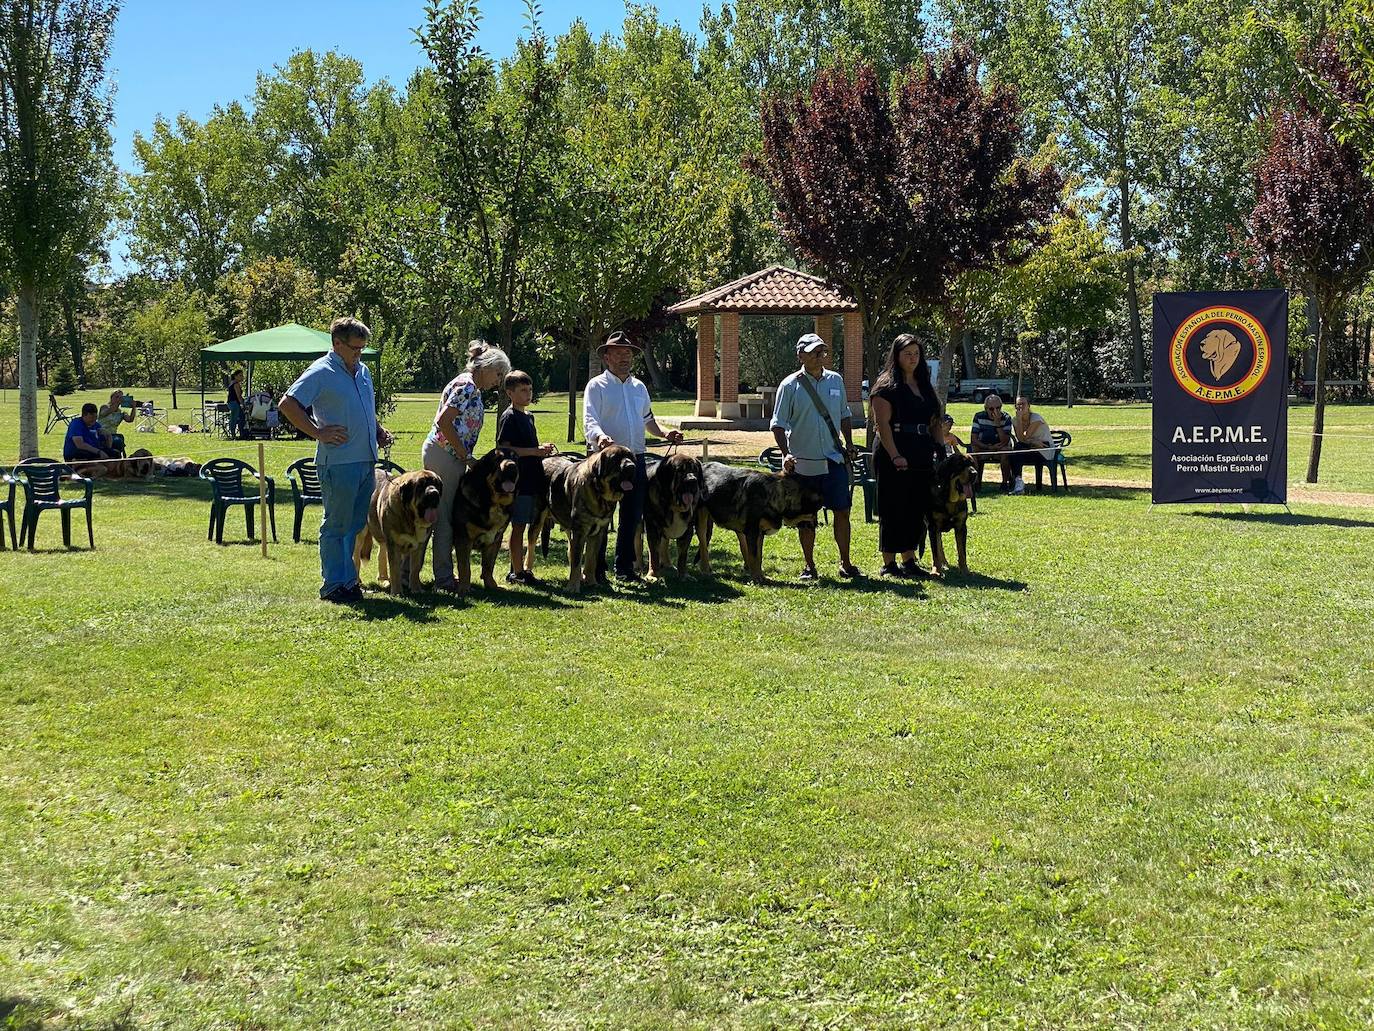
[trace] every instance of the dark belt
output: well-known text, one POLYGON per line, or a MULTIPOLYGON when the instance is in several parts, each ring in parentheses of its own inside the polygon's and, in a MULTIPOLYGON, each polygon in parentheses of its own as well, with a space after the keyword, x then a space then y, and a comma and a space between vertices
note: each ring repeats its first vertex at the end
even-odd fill
POLYGON ((913 424, 889 423, 889 430, 894 433, 904 433, 930 436, 929 426, 925 424, 913 424))

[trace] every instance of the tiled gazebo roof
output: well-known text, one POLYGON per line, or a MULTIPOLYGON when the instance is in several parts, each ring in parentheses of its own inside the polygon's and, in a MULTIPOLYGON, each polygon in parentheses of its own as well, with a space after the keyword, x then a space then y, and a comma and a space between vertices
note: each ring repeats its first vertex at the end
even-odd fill
POLYGON ((669 313, 681 315, 732 313, 751 315, 815 315, 838 314, 858 311, 857 304, 818 277, 779 265, 774 265, 683 301, 668 308, 669 313))

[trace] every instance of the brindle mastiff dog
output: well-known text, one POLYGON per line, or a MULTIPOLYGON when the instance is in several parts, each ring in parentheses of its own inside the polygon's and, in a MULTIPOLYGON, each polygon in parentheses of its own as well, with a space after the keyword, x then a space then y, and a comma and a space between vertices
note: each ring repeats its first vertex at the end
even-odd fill
POLYGON ((405 473, 392 478, 382 469, 374 471, 374 490, 369 509, 367 525, 355 543, 354 557, 355 567, 361 575, 362 563, 370 559, 373 540, 379 542, 378 579, 388 581, 390 594, 398 595, 407 590, 417 594, 421 589, 420 575, 425 549, 437 518, 442 483, 437 474, 426 470, 405 473))
POLYGON ((496 448, 486 454, 462 477, 453 510, 454 541, 457 552, 457 571, 458 593, 467 593, 471 586, 471 551, 474 546, 480 549, 482 557, 481 572, 483 587, 499 590, 493 572, 518 488, 519 468, 516 454, 508 448, 496 448))
POLYGON ((597 577, 597 557, 604 553, 609 525, 616 507, 626 492, 634 490, 636 469, 633 452, 620 445, 612 445, 578 462, 559 456, 544 459, 543 465, 548 487, 544 508, 536 517, 546 531, 550 520, 557 522, 569 535, 569 570, 568 591, 578 594, 584 581, 605 583, 604 577, 597 577))
POLYGON ((686 455, 673 454, 650 464, 647 475, 647 494, 644 511, 644 519, 648 542, 648 581, 657 581, 670 564, 669 541, 677 541, 677 573, 685 576, 688 552, 696 521, 697 510, 703 499, 705 476, 701 462, 686 455))
POLYGON ((708 461, 703 466, 706 489, 705 501, 697 510, 698 560, 703 571, 710 573, 709 546, 713 525, 718 524, 737 533, 746 570, 755 583, 766 583, 762 565, 763 538, 785 526, 814 525, 823 500, 820 492, 804 484, 794 475, 751 470, 708 461))
POLYGON ((959 571, 968 573, 966 548, 969 505, 977 475, 977 466, 967 455, 957 452, 937 462, 931 489, 931 509, 927 519, 933 567, 937 576, 949 568, 943 545, 942 534, 952 529, 955 535, 959 571))

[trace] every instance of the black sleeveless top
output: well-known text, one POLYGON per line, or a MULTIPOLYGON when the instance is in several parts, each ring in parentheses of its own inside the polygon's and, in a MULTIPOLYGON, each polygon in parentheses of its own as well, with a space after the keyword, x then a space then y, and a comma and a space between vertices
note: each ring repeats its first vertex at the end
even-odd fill
MULTIPOLYGON (((911 467, 919 469, 933 469, 937 453, 943 453, 943 449, 930 433, 930 421, 939 414, 938 407, 904 382, 895 385, 878 390, 875 395, 887 402, 891 409, 890 423, 894 445, 911 467)), ((891 462, 885 448, 877 440, 875 424, 874 431, 875 451, 880 464, 887 465, 891 462)))

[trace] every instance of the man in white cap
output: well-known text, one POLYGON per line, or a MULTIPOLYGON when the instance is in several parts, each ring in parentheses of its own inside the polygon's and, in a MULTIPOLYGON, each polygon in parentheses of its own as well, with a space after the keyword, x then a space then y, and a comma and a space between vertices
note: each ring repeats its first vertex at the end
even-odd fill
MULTIPOLYGON (((798 340, 796 349, 802 368, 783 380, 777 391, 771 429, 784 459, 784 471, 796 474, 820 491, 825 505, 833 514, 833 531, 840 559, 839 576, 850 580, 862 575, 850 560, 850 524, 851 490, 848 463, 855 458, 851 422, 843 377, 824 366, 830 349, 818 335, 809 332, 798 340)), ((819 579, 814 560, 815 526, 797 528, 806 566, 800 576, 804 582, 819 579)))
MULTIPOLYGON (((584 435, 589 451, 600 450, 615 444, 624 446, 634 453, 636 462, 635 488, 625 494, 619 506, 614 569, 617 579, 632 582, 641 580, 636 568, 636 544, 643 515, 647 484, 646 465, 646 429, 672 443, 681 443, 684 437, 677 429, 665 432, 658 425, 652 411, 648 388, 631 372, 635 356, 642 349, 623 331, 616 331, 597 349, 606 370, 586 383, 583 404, 584 435)), ((598 559, 598 567, 604 567, 604 555, 598 559)))

